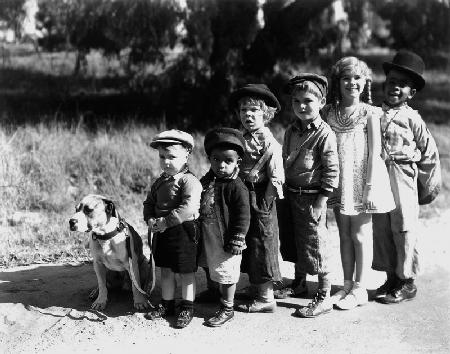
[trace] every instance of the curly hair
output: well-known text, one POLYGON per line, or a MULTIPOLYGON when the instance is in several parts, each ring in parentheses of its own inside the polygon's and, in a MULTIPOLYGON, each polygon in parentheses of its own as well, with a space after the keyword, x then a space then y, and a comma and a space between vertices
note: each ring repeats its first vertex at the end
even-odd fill
POLYGON ((277 112, 277 108, 276 107, 272 107, 266 104, 267 103, 263 100, 258 98, 251 97, 245 96, 247 97, 243 97, 237 102, 237 106, 236 111, 239 118, 239 110, 242 104, 249 104, 259 106, 261 110, 262 110, 264 114, 263 119, 265 124, 269 123, 274 117, 277 112))
POLYGON ((344 57, 337 61, 331 68, 330 81, 330 87, 327 101, 333 105, 337 106, 341 100, 340 85, 339 81, 344 72, 347 71, 358 74, 366 78, 366 83, 360 97, 360 101, 372 104, 371 83, 372 85, 372 71, 365 62, 353 56, 347 56, 349 57, 344 57))

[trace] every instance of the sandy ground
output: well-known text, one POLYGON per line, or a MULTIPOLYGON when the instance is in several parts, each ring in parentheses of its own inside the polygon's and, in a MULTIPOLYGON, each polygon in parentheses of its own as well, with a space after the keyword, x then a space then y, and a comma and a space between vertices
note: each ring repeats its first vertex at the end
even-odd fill
MULTIPOLYGON (((6 269, 0 273, 0 353, 114 353, 118 352, 139 353, 260 353, 319 353, 323 352, 350 353, 450 353, 450 211, 437 218, 423 221, 421 225, 421 251, 423 262, 423 273, 417 281, 419 291, 416 300, 397 305, 384 305, 374 302, 350 311, 336 311, 315 319, 302 319, 291 316, 295 309, 308 303, 309 299, 290 299, 278 301, 277 311, 272 314, 248 314, 236 312, 234 320, 219 328, 204 327, 204 320, 215 312, 215 305, 197 305, 195 318, 187 328, 181 330, 173 328, 174 319, 149 321, 133 310, 131 293, 114 293, 107 308, 103 313, 91 311, 88 293, 96 284, 94 271, 91 264, 73 265, 48 264, 6 269)), ((336 227, 332 224, 331 231, 336 247, 334 285, 342 284, 336 227)), ((369 289, 374 289, 384 282, 384 274, 373 271, 370 278, 369 289)), ((293 278, 293 265, 282 261, 282 273, 285 278, 293 278)), ((198 292, 205 288, 204 272, 198 271, 198 292)), ((317 278, 311 277, 309 281, 310 297, 315 290, 317 278)), ((152 302, 157 303, 161 293, 157 286, 152 296, 152 302)), ((238 288, 243 288, 249 284, 243 275, 238 288)))

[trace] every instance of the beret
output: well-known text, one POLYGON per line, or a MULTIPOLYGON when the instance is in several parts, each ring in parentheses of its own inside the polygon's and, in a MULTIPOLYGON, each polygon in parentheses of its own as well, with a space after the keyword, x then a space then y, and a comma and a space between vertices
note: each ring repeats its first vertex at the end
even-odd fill
POLYGON ((326 77, 318 74, 310 73, 302 73, 290 79, 285 88, 285 93, 291 94, 295 86, 307 81, 313 83, 318 89, 321 93, 324 98, 327 94, 328 82, 326 77))
POLYGON ((192 136, 188 133, 174 129, 170 129, 172 130, 167 130, 160 133, 155 136, 150 144, 151 147, 156 148, 161 144, 180 144, 188 146, 192 149, 194 146, 194 140, 192 136))
POLYGON ((206 134, 204 142, 204 147, 207 155, 210 155, 211 151, 216 147, 220 145, 232 145, 236 150, 241 157, 245 151, 245 141, 242 132, 236 129, 225 127, 220 127, 222 128, 217 128, 210 131, 206 134))
POLYGON ((229 101, 231 107, 236 107, 239 100, 243 97, 254 97, 262 99, 268 105, 272 107, 277 108, 278 111, 281 110, 281 105, 276 97, 265 84, 247 84, 242 87, 238 88, 238 89, 231 93, 229 101))

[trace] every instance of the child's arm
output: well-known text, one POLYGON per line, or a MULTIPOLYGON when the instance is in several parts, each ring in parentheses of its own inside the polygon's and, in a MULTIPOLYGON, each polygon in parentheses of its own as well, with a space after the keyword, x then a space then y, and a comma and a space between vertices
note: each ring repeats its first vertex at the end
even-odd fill
POLYGON ((334 133, 330 130, 328 134, 324 135, 319 146, 321 162, 323 167, 322 171, 320 192, 313 205, 313 215, 317 220, 321 214, 323 209, 326 208, 326 204, 329 197, 335 188, 337 188, 339 180, 339 166, 336 137, 334 133))
POLYGON ((265 200, 269 208, 272 203, 275 198, 283 199, 283 191, 282 187, 284 183, 285 179, 282 152, 281 146, 278 142, 274 141, 271 146, 273 150, 273 154, 267 163, 267 174, 269 178, 270 182, 267 186, 265 194, 265 200))
POLYGON ((228 228, 224 238, 225 242, 224 247, 225 251, 234 255, 241 254, 246 247, 245 241, 245 237, 248 231, 250 224, 250 215, 249 192, 245 186, 239 187, 239 183, 235 183, 229 187, 234 188, 229 192, 229 197, 225 201, 228 206, 229 216, 228 228))
POLYGON ((199 180, 194 176, 190 174, 186 174, 180 182, 180 196, 181 202, 178 207, 173 209, 167 216, 156 219, 156 224, 153 230, 155 232, 162 232, 166 229, 182 223, 189 220, 192 220, 198 216, 200 205, 202 186, 199 180))
POLYGON ((373 201, 372 187, 374 180, 375 166, 376 162, 376 158, 380 156, 381 152, 381 141, 380 122, 379 117, 373 114, 369 114, 367 123, 368 141, 368 161, 366 179, 364 188, 363 199, 362 201, 365 208, 370 209, 374 208, 373 201))

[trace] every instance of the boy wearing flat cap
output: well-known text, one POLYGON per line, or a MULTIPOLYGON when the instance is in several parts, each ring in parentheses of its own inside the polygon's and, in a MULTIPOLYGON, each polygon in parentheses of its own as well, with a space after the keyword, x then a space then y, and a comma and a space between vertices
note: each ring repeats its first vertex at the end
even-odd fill
POLYGON ((279 244, 275 202, 275 198, 283 198, 282 184, 284 183, 284 173, 281 152, 281 146, 266 125, 281 107, 277 99, 265 84, 248 84, 233 92, 230 97, 230 105, 235 111, 242 124, 244 131, 244 142, 245 149, 240 166, 240 176, 245 183, 250 192, 250 204, 251 212, 250 227, 246 237, 247 248, 243 253, 241 270, 248 274, 250 283, 249 294, 251 301, 237 306, 238 310, 246 312, 272 312, 277 308, 273 293, 274 283, 280 283, 282 279, 278 261, 279 244))
POLYGON ((219 284, 221 295, 219 310, 204 323, 209 326, 216 327, 223 325, 234 317, 233 309, 236 286, 240 276, 240 268, 243 250, 246 248, 245 239, 250 223, 250 210, 248 190, 239 176, 239 167, 245 148, 242 133, 238 130, 230 128, 217 128, 207 133, 204 142, 205 150, 211 165, 209 172, 201 179, 203 190, 200 211, 200 216, 204 250, 211 280, 219 284))
POLYGON ((199 214, 200 200, 202 189, 201 183, 189 170, 187 164, 188 158, 194 146, 193 136, 185 132, 177 130, 168 130, 162 132, 155 137, 150 145, 158 151, 162 173, 152 186, 144 202, 143 217, 149 228, 149 244, 152 248, 156 266, 161 267, 161 277, 162 299, 156 309, 146 314, 145 318, 152 319, 175 315, 175 293, 176 283, 175 274, 179 274, 182 288, 182 300, 175 327, 181 328, 186 327, 191 321, 193 317, 193 303, 195 295, 195 279, 194 275, 197 269, 198 228, 196 224, 199 214))
POLYGON ((376 292, 375 296, 378 301, 387 304, 394 304, 413 299, 416 295, 417 288, 414 282, 419 270, 417 246, 417 228, 419 212, 419 203, 429 203, 438 193, 440 186, 439 154, 434 140, 419 113, 407 104, 425 85, 423 74, 425 66, 421 57, 407 50, 401 50, 394 57, 392 61, 383 63, 383 67, 386 77, 383 87, 384 99, 382 107, 384 113, 381 118, 382 142, 382 154, 386 163, 396 206, 394 210, 385 214, 374 214, 373 219, 373 231, 374 253, 372 269, 386 272, 387 280, 376 292), (426 176, 426 186, 431 193, 423 201, 418 193, 418 177, 421 181, 422 176, 426 176), (435 174, 430 174, 430 166, 435 166, 431 170, 435 174), (422 173, 422 166, 428 172, 422 173))
POLYGON ((327 90, 327 79, 323 76, 311 73, 302 73, 290 80, 285 89, 291 97, 292 109, 297 119, 286 129, 283 146, 283 156, 286 179, 285 188, 285 202, 286 206, 283 210, 283 219, 287 221, 280 224, 280 238, 282 242, 281 252, 284 260, 295 262, 295 278, 290 288, 280 290, 277 295, 281 298, 290 295, 299 297, 307 295, 306 274, 318 275, 318 290, 312 302, 306 307, 296 310, 294 315, 301 317, 314 317, 332 311, 332 304, 330 299, 331 281, 329 277, 330 267, 329 261, 332 250, 326 225, 326 213, 328 197, 338 185, 339 172, 336 137, 330 126, 321 119, 320 111, 325 105, 327 90), (294 244, 290 249, 284 247, 283 243, 294 244), (296 250, 296 254, 292 254, 292 248, 296 250))

